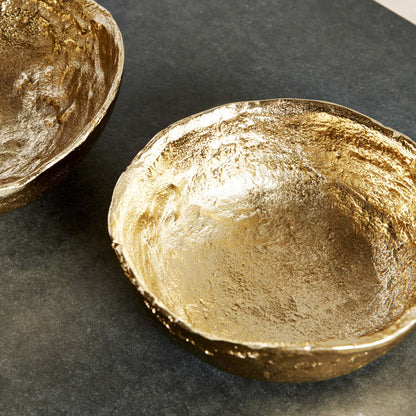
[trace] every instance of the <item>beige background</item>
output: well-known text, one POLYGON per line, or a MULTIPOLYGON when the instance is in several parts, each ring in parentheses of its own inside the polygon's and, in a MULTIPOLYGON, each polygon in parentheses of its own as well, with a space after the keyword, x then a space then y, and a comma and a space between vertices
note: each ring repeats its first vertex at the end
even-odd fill
POLYGON ((416 0, 375 0, 379 3, 403 17, 415 24, 416 24, 416 0))

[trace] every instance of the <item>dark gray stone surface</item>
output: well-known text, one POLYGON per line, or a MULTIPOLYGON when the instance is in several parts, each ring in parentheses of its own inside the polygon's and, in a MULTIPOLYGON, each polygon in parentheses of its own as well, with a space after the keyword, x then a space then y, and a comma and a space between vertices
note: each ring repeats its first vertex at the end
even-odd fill
POLYGON ((213 0, 209 1, 185 0, 101 0, 118 22, 124 36, 126 52, 125 74, 117 105, 108 126, 94 148, 72 174, 56 188, 28 207, 0 218, 0 416, 25 415, 210 415, 366 415, 416 415, 416 332, 386 355, 353 374, 329 381, 304 385, 272 384, 243 379, 222 372, 198 360, 178 347, 149 319, 111 250, 106 228, 106 217, 113 188, 118 177, 133 157, 154 134, 171 123, 186 116, 227 102, 262 98, 299 97, 327 100, 351 107, 416 139, 416 27, 369 0, 213 0))

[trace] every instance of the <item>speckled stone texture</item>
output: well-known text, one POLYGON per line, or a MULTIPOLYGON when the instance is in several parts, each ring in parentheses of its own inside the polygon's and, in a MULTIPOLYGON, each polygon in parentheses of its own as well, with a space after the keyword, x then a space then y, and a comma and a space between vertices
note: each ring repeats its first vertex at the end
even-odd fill
POLYGON ((124 80, 113 116, 95 147, 72 174, 56 188, 28 207, 0 217, 0 233, 3 242, 0 246, 0 416, 29 415, 164 415, 173 416, 290 415, 413 416, 416 408, 416 332, 386 355, 353 374, 325 382, 299 385, 261 383, 236 377, 222 372, 198 360, 175 344, 150 320, 131 285, 125 277, 110 246, 106 225, 106 218, 114 183, 130 161, 155 133, 178 119, 226 102, 275 97, 299 97, 332 101, 359 111, 416 139, 416 27, 369 0, 289 0, 165 1, 105 0, 100 3, 112 12, 124 36, 126 55, 124 80))

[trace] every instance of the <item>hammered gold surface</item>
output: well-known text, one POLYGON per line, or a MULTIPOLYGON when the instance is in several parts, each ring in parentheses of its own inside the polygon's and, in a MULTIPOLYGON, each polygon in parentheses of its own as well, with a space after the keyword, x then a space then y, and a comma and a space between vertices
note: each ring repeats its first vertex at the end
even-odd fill
POLYGON ((332 104, 302 100, 270 100, 226 105, 182 120, 158 134, 134 160, 117 184, 109 217, 109 227, 114 246, 128 275, 144 296, 148 305, 173 334, 191 344, 213 364, 241 375, 284 381, 324 379, 351 371, 384 352, 414 324, 416 279, 414 259, 415 175, 416 151, 410 140, 357 113, 332 104), (234 365, 234 348, 244 348, 236 357, 243 362, 234 365), (263 358, 277 355, 277 360, 263 358))
POLYGON ((85 140, 104 115, 115 96, 120 82, 123 63, 123 48, 120 33, 109 13, 90 0, 71 1, 3 0, 0 5, 0 196, 11 196, 21 187, 31 181, 85 140))

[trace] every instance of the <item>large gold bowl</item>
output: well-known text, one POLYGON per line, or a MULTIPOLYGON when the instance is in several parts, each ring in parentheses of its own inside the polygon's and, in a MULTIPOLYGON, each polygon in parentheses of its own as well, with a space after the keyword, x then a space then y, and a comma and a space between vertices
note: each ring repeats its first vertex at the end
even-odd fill
POLYGON ((121 34, 114 20, 108 12, 92 0, 57 1, 53 0, 1 0, 0 8, 0 214, 9 211, 29 203, 45 190, 52 186, 89 150, 103 125, 118 91, 123 70, 124 52, 121 34))
POLYGON ((238 375, 259 379, 290 382, 323 380, 351 372, 383 354, 407 335, 416 323, 415 217, 416 209, 416 148, 411 140, 365 116, 338 105, 316 101, 292 99, 277 99, 229 104, 181 120, 161 132, 140 152, 120 178, 115 189, 109 215, 109 230, 115 250, 127 275, 140 292, 150 310, 169 331, 196 354, 212 364, 238 375))

